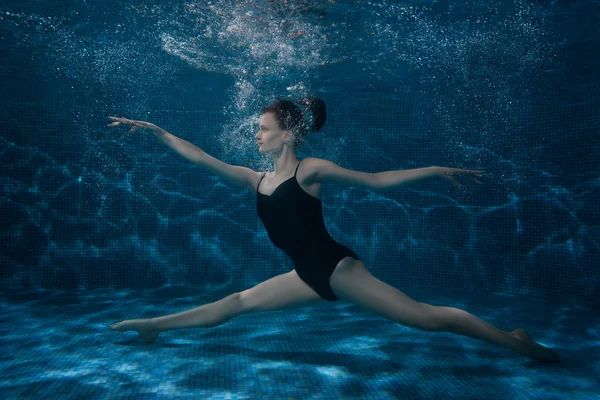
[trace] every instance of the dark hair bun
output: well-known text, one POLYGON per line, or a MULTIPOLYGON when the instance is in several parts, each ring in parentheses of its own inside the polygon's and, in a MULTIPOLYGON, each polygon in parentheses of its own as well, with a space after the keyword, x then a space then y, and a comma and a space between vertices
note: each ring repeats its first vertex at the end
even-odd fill
POLYGON ((318 98, 312 97, 305 97, 298 100, 297 103, 306 106, 306 110, 313 114, 313 121, 312 126, 308 129, 311 131, 319 131, 326 122, 326 106, 324 101, 318 98))

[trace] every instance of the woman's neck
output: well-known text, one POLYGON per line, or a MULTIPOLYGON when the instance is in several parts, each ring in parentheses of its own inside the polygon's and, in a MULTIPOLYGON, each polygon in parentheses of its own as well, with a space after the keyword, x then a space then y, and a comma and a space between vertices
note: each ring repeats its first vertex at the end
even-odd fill
POLYGON ((274 162, 274 175, 277 177, 287 177, 293 173, 299 161, 297 158, 295 153, 291 151, 284 151, 281 155, 277 157, 273 156, 274 162))

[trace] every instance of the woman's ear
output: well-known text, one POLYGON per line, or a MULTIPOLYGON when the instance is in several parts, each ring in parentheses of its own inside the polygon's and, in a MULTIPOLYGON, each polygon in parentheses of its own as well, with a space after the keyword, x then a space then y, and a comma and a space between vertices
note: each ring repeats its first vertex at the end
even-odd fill
POLYGON ((293 134, 291 132, 287 131, 284 137, 285 142, 287 143, 291 143, 293 144, 295 140, 293 134))

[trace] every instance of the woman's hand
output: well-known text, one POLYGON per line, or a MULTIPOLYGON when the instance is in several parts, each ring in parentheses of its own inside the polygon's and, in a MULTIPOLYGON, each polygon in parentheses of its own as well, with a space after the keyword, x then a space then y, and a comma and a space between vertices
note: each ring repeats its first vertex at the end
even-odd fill
POLYGON ((476 179, 485 172, 482 170, 465 170, 453 168, 437 167, 438 176, 446 179, 450 181, 459 188, 464 186, 454 178, 459 177, 463 177, 468 178, 474 181, 479 184, 482 183, 476 179))
POLYGON ((108 118, 114 121, 116 121, 106 126, 109 127, 113 127, 123 125, 127 126, 131 126, 131 129, 122 137, 127 136, 131 134, 136 130, 141 128, 144 129, 150 129, 157 132, 160 128, 155 125, 154 124, 142 121, 130 120, 125 118, 121 118, 113 117, 109 116, 108 118))

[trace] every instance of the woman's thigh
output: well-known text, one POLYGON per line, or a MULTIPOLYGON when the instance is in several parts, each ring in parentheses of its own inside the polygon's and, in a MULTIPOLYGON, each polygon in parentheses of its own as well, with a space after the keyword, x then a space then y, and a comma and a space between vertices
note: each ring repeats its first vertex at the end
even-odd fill
POLYGON ((295 270, 276 276, 240 293, 240 298, 242 305, 242 313, 273 311, 318 304, 325 301, 310 287, 299 278, 295 270))

